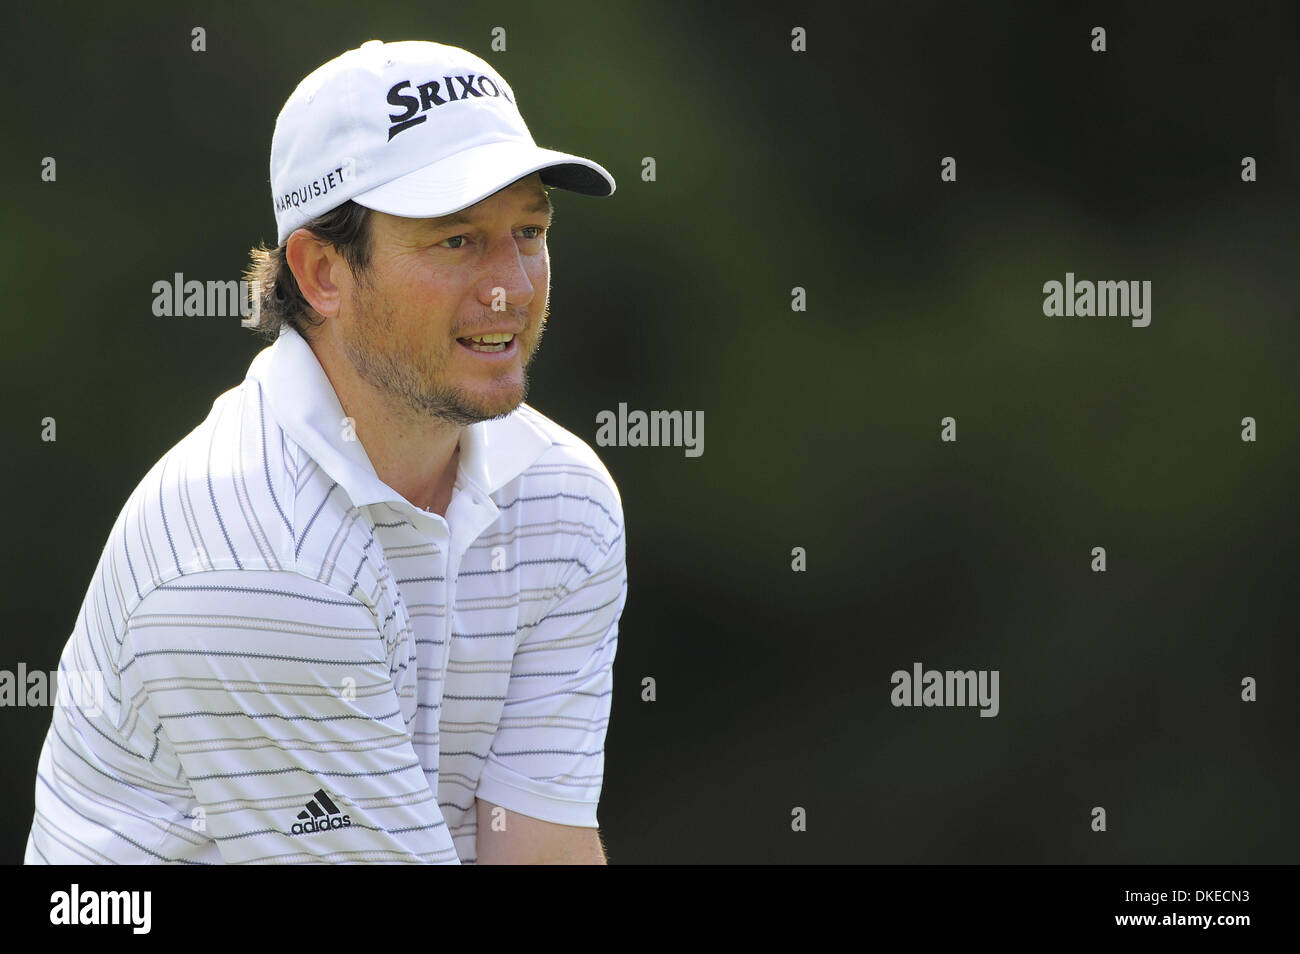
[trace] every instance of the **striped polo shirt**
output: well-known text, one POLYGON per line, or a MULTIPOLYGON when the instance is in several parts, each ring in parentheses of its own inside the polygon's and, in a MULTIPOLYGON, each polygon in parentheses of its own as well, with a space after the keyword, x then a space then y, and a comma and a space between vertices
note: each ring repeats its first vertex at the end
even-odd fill
POLYGON ((476 797, 537 819, 572 826, 597 827, 618 623, 627 593, 623 516, 616 484, 589 445, 529 406, 462 430, 458 473, 445 519, 413 505, 379 479, 312 350, 298 332, 288 328, 254 359, 243 383, 217 398, 207 419, 159 460, 130 496, 112 530, 59 663, 61 673, 103 673, 103 705, 57 707, 39 761, 27 863, 253 863, 338 862, 471 863, 476 860, 476 797))

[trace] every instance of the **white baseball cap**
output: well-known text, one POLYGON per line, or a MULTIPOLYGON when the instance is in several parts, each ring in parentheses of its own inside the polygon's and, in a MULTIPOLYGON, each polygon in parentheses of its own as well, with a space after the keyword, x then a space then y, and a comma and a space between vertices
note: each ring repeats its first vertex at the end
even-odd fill
POLYGON ((520 112, 512 88, 487 62, 463 49, 426 41, 383 42, 371 40, 324 64, 305 78, 289 97, 277 119, 271 150, 270 176, 279 245, 296 229, 350 199, 368 208, 403 217, 437 217, 464 209, 534 172, 540 172, 544 184, 588 195, 609 196, 616 186, 610 173, 592 160, 536 146, 520 112))

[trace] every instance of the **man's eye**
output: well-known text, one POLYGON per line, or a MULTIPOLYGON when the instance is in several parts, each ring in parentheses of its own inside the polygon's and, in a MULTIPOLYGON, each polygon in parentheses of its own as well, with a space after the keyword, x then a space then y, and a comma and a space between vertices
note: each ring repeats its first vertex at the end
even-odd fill
POLYGON ((526 233, 535 233, 533 234, 526 234, 523 238, 533 240, 540 238, 545 229, 542 227, 529 226, 524 228, 522 231, 526 233))
POLYGON ((457 244, 449 246, 445 243, 453 242, 454 243, 463 243, 467 237, 463 235, 458 235, 442 241, 444 242, 437 243, 441 246, 458 249, 464 246, 461 244, 457 244))

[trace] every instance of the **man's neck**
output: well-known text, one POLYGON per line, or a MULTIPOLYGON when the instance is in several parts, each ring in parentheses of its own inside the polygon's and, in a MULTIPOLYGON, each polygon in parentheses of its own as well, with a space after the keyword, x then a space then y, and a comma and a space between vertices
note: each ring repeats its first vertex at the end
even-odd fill
POLYGON ((393 402, 380 396, 351 370, 340 365, 346 358, 337 358, 327 349, 313 349, 346 414, 353 420, 353 429, 380 479, 414 505, 444 517, 450 502, 459 464, 459 442, 464 427, 420 416, 408 408, 394 406, 393 402))

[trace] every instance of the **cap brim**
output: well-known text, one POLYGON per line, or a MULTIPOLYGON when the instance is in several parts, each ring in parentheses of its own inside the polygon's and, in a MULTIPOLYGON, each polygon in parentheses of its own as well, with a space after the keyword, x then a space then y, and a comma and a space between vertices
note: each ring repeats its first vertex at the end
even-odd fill
POLYGON ((469 148, 356 196, 352 200, 364 207, 402 217, 422 218, 446 215, 466 208, 505 188, 515 181, 539 171, 542 182, 551 186, 591 196, 609 196, 615 191, 615 181, 608 171, 595 162, 578 156, 542 148, 526 141, 497 141, 469 148))

